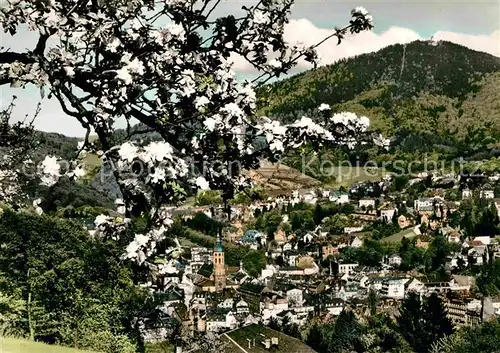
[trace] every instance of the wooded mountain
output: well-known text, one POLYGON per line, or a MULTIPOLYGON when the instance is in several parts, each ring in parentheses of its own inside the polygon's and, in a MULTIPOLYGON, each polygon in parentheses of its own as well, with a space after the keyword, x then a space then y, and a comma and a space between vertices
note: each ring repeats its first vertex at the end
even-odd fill
POLYGON ((283 120, 289 121, 309 112, 323 103, 331 104, 333 111, 351 111, 371 118, 373 129, 392 137, 399 129, 437 134, 441 137, 466 141, 486 131, 486 137, 493 137, 498 140, 500 128, 500 101, 498 95, 500 84, 500 58, 448 42, 416 41, 405 45, 398 44, 386 47, 376 52, 341 60, 337 63, 304 72, 284 80, 263 87, 258 92, 260 99, 259 108, 261 114, 279 117, 283 120))

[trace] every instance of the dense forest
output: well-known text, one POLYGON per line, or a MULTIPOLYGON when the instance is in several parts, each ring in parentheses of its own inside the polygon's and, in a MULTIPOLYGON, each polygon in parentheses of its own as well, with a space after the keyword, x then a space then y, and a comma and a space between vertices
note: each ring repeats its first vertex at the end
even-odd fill
MULTIPOLYGON (((364 108, 365 112, 376 113, 378 119, 386 118, 385 124, 394 126, 405 114, 397 114, 401 111, 406 112, 410 105, 424 109, 428 116, 439 115, 441 109, 433 111, 432 106, 444 106, 451 109, 448 114, 456 113, 454 118, 467 116, 474 108, 471 99, 478 98, 483 99, 481 89, 493 89, 499 77, 491 74, 500 72, 500 59, 488 54, 474 51, 465 47, 448 42, 416 41, 405 45, 399 44, 389 46, 376 52, 341 60, 335 64, 304 72, 290 78, 264 87, 259 91, 261 112, 270 115, 278 115, 286 119, 315 108, 322 103, 333 105, 344 104, 336 108, 344 108, 358 104, 360 109, 364 108)), ((494 99, 487 103, 495 104, 494 99)))
POLYGON ((130 264, 120 261, 122 243, 93 238, 78 224, 70 220, 44 216, 40 217, 26 212, 16 212, 8 208, 2 208, 0 215, 0 301, 2 308, 0 315, 1 335, 20 337, 29 337, 35 340, 106 352, 134 352, 141 343, 138 339, 137 319, 143 316, 150 308, 145 301, 148 293, 134 284, 134 273, 130 264))

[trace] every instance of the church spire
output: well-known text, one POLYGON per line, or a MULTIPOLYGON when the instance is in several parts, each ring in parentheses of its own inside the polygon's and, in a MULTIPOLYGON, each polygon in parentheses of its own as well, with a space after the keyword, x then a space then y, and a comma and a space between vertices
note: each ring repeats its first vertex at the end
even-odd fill
POLYGON ((213 254, 214 276, 214 280, 216 291, 221 291, 225 289, 226 283, 226 274, 224 257, 224 253, 222 239, 222 228, 220 228, 217 242, 215 246, 213 254))
POLYGON ((215 247, 215 251, 218 252, 222 252, 223 250, 222 233, 222 228, 220 228, 219 231, 216 244, 215 247))

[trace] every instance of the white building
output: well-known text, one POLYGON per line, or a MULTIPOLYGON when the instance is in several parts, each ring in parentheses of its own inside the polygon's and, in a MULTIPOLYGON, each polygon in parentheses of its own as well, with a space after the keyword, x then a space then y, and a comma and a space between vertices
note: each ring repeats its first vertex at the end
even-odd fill
POLYGON ((354 269, 354 268, 358 267, 359 264, 355 263, 353 264, 338 264, 339 270, 339 274, 341 275, 345 274, 349 275, 354 269))
POLYGON ((338 204, 344 204, 349 202, 349 196, 347 193, 341 192, 337 192, 335 191, 330 193, 329 199, 331 202, 335 202, 338 204))
POLYGON ((386 222, 391 222, 394 215, 396 211, 395 209, 383 209, 382 211, 381 209, 380 219, 384 220, 386 222))
POLYGON ((230 309, 232 309, 234 305, 234 299, 232 298, 228 298, 226 299, 220 303, 218 305, 219 308, 230 309))
POLYGON ((314 192, 312 192, 303 196, 303 202, 305 203, 312 204, 316 204, 317 202, 317 198, 314 192))
POLYGON ((299 306, 302 305, 303 301, 303 291, 299 289, 295 288, 290 290, 289 289, 286 293, 286 296, 289 303, 294 303, 295 306, 299 306))
POLYGON ((292 247, 291 243, 287 243, 283 245, 283 252, 290 251, 294 248, 292 247))
POLYGON ((224 330, 226 327, 226 318, 223 316, 217 316, 206 320, 206 331, 209 332, 218 332, 224 330))
POLYGON ((452 233, 452 234, 447 235, 447 241, 451 243, 460 243, 460 235, 456 233, 452 233))
POLYGON ((348 283, 351 283, 357 285, 362 288, 368 288, 369 282, 369 277, 362 273, 357 273, 359 274, 355 274, 355 276, 349 276, 348 281, 348 283))
POLYGON ((423 211, 427 211, 433 208, 433 199, 429 198, 420 198, 414 201, 414 209, 418 211, 422 210, 423 211))
POLYGON ((484 261, 483 257, 486 253, 487 255, 486 246, 473 246, 475 247, 469 249, 467 255, 473 258, 472 262, 473 260, 472 264, 475 265, 479 266, 483 265, 484 261))
POLYGON ((288 255, 288 265, 292 267, 296 266, 297 262, 297 259, 301 257, 300 256, 299 254, 288 255))
POLYGON ((366 208, 371 207, 375 208, 375 200, 373 199, 360 199, 359 202, 359 208, 365 207, 366 208))
POLYGON ((243 299, 236 304, 236 312, 239 314, 248 314, 249 312, 249 306, 243 299))
POLYGON ((344 300, 343 300, 339 298, 335 298, 328 300, 326 304, 325 303, 325 308, 331 315, 338 316, 344 310, 345 304, 344 300))
POLYGON ((363 227, 344 227, 344 233, 347 234, 353 233, 360 232, 363 230, 363 227))
POLYGON ((207 248, 203 247, 194 247, 192 248, 191 249, 191 261, 197 263, 210 263, 212 260, 212 249, 207 248))
POLYGON ((467 199, 472 198, 472 191, 469 189, 467 188, 462 190, 462 199, 467 199))
POLYGON ((275 266, 271 265, 266 265, 266 268, 261 270, 261 275, 260 279, 262 280, 273 277, 277 272, 278 274, 278 270, 275 266))
POLYGON ((480 193, 480 197, 484 199, 493 199, 494 197, 494 191, 492 190, 481 190, 480 193))
POLYGON ((390 266, 397 267, 399 267, 400 266, 402 262, 402 258, 398 255, 397 254, 393 254, 388 258, 388 262, 390 266))
POLYGON ((415 278, 412 278, 406 285, 406 292, 413 292, 420 293, 425 289, 425 285, 422 282, 415 278))
POLYGON ((357 236, 355 236, 350 245, 350 246, 355 248, 359 248, 363 246, 363 240, 357 236))
POLYGON ((289 309, 287 300, 281 300, 279 301, 274 302, 276 303, 270 302, 268 302, 264 303, 260 302, 260 306, 262 318, 262 321, 266 324, 271 317, 275 317, 280 313, 289 309))
POLYGON ((380 292, 382 296, 387 297, 385 298, 399 299, 403 299, 405 294, 405 284, 407 280, 408 279, 387 279, 382 283, 382 287, 380 292))
POLYGON ((368 281, 369 285, 369 287, 374 289, 377 291, 381 291, 383 286, 383 283, 385 279, 382 277, 376 277, 372 278, 368 281))
POLYGON ((491 244, 492 244, 492 240, 494 241, 495 239, 488 236, 478 236, 473 239, 473 242, 480 242, 485 245, 487 246, 491 244))

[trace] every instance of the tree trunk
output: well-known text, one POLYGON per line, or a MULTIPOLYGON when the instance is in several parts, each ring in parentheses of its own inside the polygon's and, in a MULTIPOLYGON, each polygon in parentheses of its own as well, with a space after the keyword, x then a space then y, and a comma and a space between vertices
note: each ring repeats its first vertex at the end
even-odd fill
POLYGON ((74 332, 74 348, 78 349, 78 324, 76 324, 74 332))
POLYGON ((31 287, 30 274, 30 270, 29 268, 27 274, 28 286, 28 290, 27 311, 28 318, 29 334, 29 340, 34 341, 35 330, 34 329, 32 319, 32 309, 31 305, 32 299, 31 287))
POLYGON ((34 329, 32 320, 31 309, 31 297, 32 299, 31 289, 28 294, 28 299, 27 308, 28 316, 29 334, 29 339, 32 341, 34 341, 34 329))

